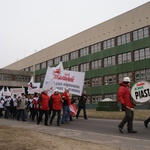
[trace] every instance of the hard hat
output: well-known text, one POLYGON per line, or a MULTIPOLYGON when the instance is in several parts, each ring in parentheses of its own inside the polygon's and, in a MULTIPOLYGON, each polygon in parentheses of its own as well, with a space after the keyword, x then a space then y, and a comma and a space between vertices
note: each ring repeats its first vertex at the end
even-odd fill
POLYGON ((59 92, 59 90, 57 89, 55 89, 54 92, 59 92))
POLYGON ((126 82, 131 82, 130 78, 128 77, 124 77, 123 81, 126 82))

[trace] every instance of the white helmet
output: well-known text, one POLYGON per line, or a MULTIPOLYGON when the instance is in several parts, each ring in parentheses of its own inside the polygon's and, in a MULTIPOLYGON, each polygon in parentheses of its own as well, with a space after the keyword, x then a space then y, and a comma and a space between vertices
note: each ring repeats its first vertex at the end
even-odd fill
POLYGON ((131 82, 130 78, 128 77, 124 77, 123 81, 126 82, 131 82))

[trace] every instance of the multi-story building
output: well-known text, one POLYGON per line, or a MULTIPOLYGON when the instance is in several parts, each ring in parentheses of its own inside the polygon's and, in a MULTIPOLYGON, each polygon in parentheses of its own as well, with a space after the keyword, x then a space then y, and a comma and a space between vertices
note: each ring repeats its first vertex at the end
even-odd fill
POLYGON ((122 81, 123 77, 128 76, 132 79, 132 84, 137 81, 141 80, 145 80, 150 81, 150 2, 145 4, 134 9, 109 20, 84 31, 66 39, 57 43, 38 52, 5 67, 9 69, 16 69, 26 71, 33 71, 35 75, 35 82, 43 82, 47 68, 47 66, 56 66, 62 60, 65 69, 77 71, 86 72, 85 79, 85 83, 84 87, 87 91, 89 98, 89 103, 94 104, 104 98, 109 97, 115 100, 118 87, 118 83, 122 81))
POLYGON ((0 91, 3 87, 7 88, 5 87, 12 88, 17 88, 24 87, 27 91, 28 84, 30 80, 32 75, 33 75, 33 72, 21 71, 16 70, 4 69, 0 69, 0 91))

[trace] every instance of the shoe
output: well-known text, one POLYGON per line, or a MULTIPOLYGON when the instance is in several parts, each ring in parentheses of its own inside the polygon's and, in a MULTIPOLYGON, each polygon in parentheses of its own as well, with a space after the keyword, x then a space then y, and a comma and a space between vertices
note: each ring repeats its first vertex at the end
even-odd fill
POLYGON ((59 124, 57 124, 57 126, 62 126, 59 124))
POLYGON ((88 120, 88 118, 83 118, 86 120, 88 120))
POLYGON ((118 126, 118 128, 121 134, 122 132, 123 134, 123 128, 122 128, 118 126))
POLYGON ((76 116, 76 119, 78 119, 78 116, 76 116))
POLYGON ((128 130, 128 133, 137 133, 137 131, 133 130, 128 130))
POLYGON ((144 125, 147 129, 148 127, 148 123, 147 125, 146 121, 144 121, 144 125))

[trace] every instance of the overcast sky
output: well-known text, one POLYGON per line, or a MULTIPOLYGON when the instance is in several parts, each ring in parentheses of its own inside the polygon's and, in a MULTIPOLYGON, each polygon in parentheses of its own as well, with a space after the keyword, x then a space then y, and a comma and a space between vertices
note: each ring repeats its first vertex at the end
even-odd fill
POLYGON ((150 0, 0 0, 0 62, 0 69, 27 56, 67 38, 71 36, 87 29, 105 21, 121 14, 132 9, 137 7, 149 1, 150 0))

